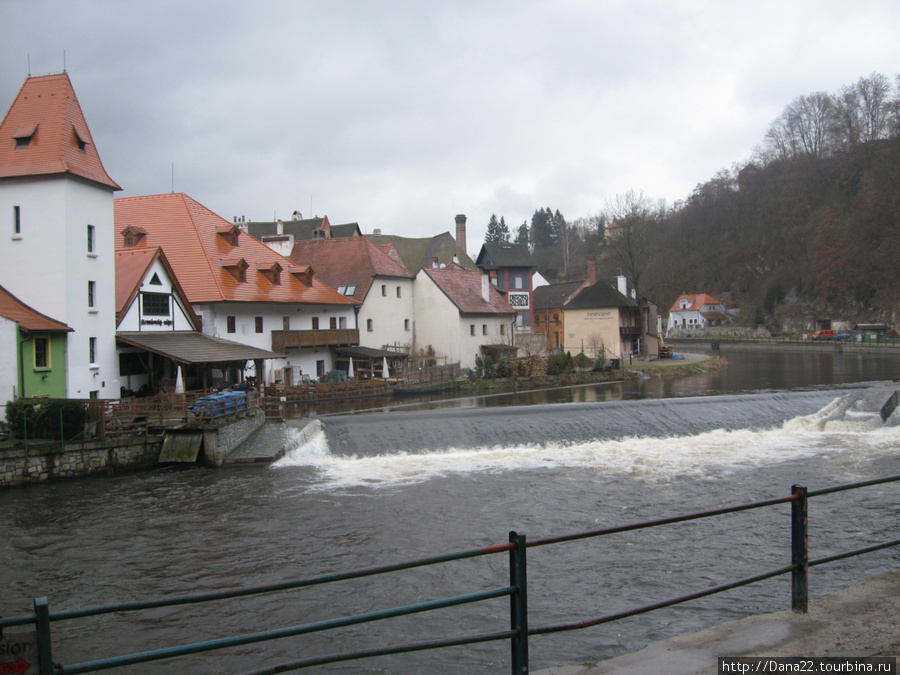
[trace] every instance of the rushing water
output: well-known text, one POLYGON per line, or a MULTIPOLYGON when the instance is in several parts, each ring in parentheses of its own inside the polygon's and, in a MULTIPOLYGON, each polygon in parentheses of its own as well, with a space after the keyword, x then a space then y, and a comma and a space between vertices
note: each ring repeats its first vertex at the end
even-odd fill
MULTIPOLYGON (((684 401, 607 401, 603 388, 576 390, 597 392, 598 403, 543 405, 528 409, 431 412, 323 418, 325 430, 271 467, 238 470, 162 469, 145 473, 56 483, 0 492, 4 532, 0 540, 0 615, 29 613, 32 597, 47 596, 52 610, 316 576, 505 542, 510 529, 523 533, 531 540, 787 495, 795 482, 813 489, 900 473, 900 427, 835 407, 851 383, 898 377, 899 359, 871 357, 846 363, 833 352, 824 375, 821 354, 728 354, 729 368, 712 376, 643 384, 686 392, 684 401), (490 444, 427 441, 429 430, 444 428, 448 437, 469 438, 467 427, 479 427, 490 444), (347 437, 367 447, 342 448, 340 426, 354 427, 370 429, 347 437), (421 430, 419 447, 392 447, 421 430), (730 395, 702 400, 714 390, 730 395), (377 426, 393 415, 398 425, 377 426)), ((529 620, 532 628, 589 619, 785 565, 789 560, 788 511, 784 506, 701 521, 529 550, 529 620)), ((54 624, 54 660, 66 663, 321 620, 506 585, 506 556, 498 555, 287 593, 54 624)), ((113 671, 136 673, 238 673, 311 655, 395 643, 502 630, 509 618, 505 600, 301 638, 294 638, 113 671)), ((531 638, 531 669, 607 658, 657 640, 749 614, 787 608, 791 599, 789 578, 780 578, 603 627, 531 638)), ((810 549, 816 558, 898 536, 899 499, 894 484, 812 499, 810 549)), ((500 642, 313 668, 308 673, 507 673, 509 644, 500 642)), ((809 582, 814 599, 866 575, 897 567, 898 551, 889 550, 812 569, 809 582)))

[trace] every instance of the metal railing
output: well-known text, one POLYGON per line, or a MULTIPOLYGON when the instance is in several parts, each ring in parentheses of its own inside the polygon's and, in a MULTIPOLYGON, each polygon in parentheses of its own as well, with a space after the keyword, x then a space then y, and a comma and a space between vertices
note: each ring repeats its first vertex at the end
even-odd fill
POLYGON ((668 607, 791 573, 792 609, 798 612, 807 612, 809 588, 808 568, 899 545, 900 539, 880 542, 861 548, 816 559, 808 558, 808 504, 809 498, 881 484, 900 481, 900 475, 812 491, 794 485, 789 496, 764 501, 526 542, 525 535, 511 532, 507 543, 393 564, 278 583, 138 602, 105 605, 72 610, 50 611, 46 597, 34 599, 34 614, 0 619, 0 628, 30 625, 35 626, 40 675, 73 675, 312 633, 505 597, 509 598, 509 625, 492 632, 461 636, 445 636, 432 641, 396 645, 301 659, 256 670, 247 675, 268 675, 337 662, 502 640, 510 640, 510 664, 513 675, 528 671, 528 637, 592 627, 668 607), (732 581, 612 614, 565 623, 530 628, 528 624, 527 549, 658 527, 779 505, 791 504, 791 563, 732 581), (379 575, 507 552, 509 577, 507 584, 486 590, 340 618, 129 654, 69 665, 53 665, 50 625, 54 622, 108 614, 200 603, 278 592, 379 575))

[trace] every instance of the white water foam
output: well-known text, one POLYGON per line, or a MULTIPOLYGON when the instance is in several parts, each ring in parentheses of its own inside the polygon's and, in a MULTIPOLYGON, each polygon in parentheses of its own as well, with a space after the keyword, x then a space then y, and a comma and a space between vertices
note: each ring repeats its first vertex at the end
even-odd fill
POLYGON ((836 415, 842 404, 837 401, 814 414, 789 420, 781 428, 765 430, 720 430, 689 436, 674 436, 662 438, 625 438, 568 445, 564 444, 501 446, 416 452, 390 452, 370 457, 342 456, 331 454, 324 431, 319 430, 273 465, 277 468, 304 466, 315 470, 317 479, 313 489, 337 489, 366 486, 375 488, 394 487, 426 481, 445 475, 478 472, 505 472, 547 469, 582 469, 604 475, 616 474, 654 481, 667 481, 677 477, 719 478, 740 470, 817 456, 840 456, 851 464, 895 451, 900 443, 900 426, 873 426, 870 416, 836 415))

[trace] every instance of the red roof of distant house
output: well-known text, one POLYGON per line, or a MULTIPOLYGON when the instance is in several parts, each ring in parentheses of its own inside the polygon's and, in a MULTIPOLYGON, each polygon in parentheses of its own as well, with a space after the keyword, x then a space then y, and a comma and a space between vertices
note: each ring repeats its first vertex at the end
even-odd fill
POLYGON ((68 75, 61 74, 27 78, 0 126, 0 178, 65 174, 76 176, 115 190, 121 190, 120 186, 110 178, 103 166, 68 75))
POLYGON ((318 275, 328 284, 335 288, 339 286, 357 286, 353 298, 364 299, 375 276, 413 279, 413 276, 402 263, 395 260, 383 249, 365 237, 348 237, 344 238, 316 239, 295 242, 290 259, 297 264, 309 263, 318 271, 318 275))
POLYGON ((0 316, 16 322, 21 329, 33 332, 68 332, 74 330, 64 323, 51 318, 35 310, 21 301, 0 285, 0 316))
POLYGON ((465 268, 455 263, 452 263, 443 268, 421 268, 457 307, 462 314, 513 314, 517 312, 508 303, 505 298, 492 284, 488 283, 490 302, 485 302, 482 296, 482 272, 465 268))
POLYGON ((116 251, 161 247, 189 301, 195 303, 228 301, 310 303, 336 305, 356 305, 356 301, 345 297, 312 275, 312 269, 307 265, 296 265, 185 194, 168 194, 115 199, 116 251), (129 236, 138 239, 135 246, 126 248, 124 232, 128 227, 137 228, 129 236), (239 281, 232 271, 243 268, 246 281, 239 281), (273 283, 272 277, 279 279, 280 283, 273 283), (309 284, 297 277, 305 277, 309 284))
POLYGON ((706 294, 696 294, 694 295, 683 295, 679 296, 669 311, 699 311, 705 305, 713 304, 717 305, 721 304, 718 300, 706 294), (691 304, 683 310, 681 307, 681 300, 686 300, 691 304))

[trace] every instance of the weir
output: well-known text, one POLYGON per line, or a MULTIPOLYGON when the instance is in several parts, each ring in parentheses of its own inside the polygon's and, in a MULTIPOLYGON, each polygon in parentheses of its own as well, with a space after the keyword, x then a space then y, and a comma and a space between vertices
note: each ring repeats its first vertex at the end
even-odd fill
POLYGON ((692 398, 562 404, 420 412, 364 413, 322 419, 330 453, 336 456, 370 456, 392 452, 414 453, 425 450, 458 449, 520 445, 567 444, 632 437, 662 438, 692 435, 715 430, 758 429, 774 428, 793 418, 813 414, 832 404, 843 408, 834 412, 835 418, 877 407, 879 416, 889 400, 896 400, 895 387, 886 387, 874 394, 869 390, 852 388, 692 398))

